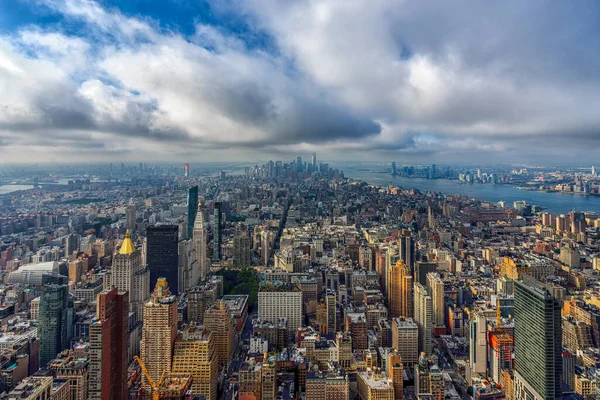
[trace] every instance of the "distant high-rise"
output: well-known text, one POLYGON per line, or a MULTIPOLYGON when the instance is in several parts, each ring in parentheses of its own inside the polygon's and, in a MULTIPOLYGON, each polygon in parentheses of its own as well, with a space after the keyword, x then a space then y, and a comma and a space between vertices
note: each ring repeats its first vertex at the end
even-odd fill
POLYGON ((90 325, 90 345, 89 384, 88 398, 98 400, 118 400, 127 398, 128 358, 129 334, 129 299, 127 293, 113 289, 109 291, 105 291, 98 295, 97 304, 96 318, 90 325))
POLYGON ((313 152, 312 157, 312 170, 315 171, 316 171, 317 167, 317 157, 316 152, 313 152))
MULTIPOLYGON (((154 291, 149 301, 144 304, 142 335, 140 350, 140 357, 146 366, 149 374, 155 382, 159 381, 163 371, 171 372, 174 345, 177 334, 177 304, 176 297, 172 295, 169 289, 169 284, 165 278, 161 277, 157 281, 154 291)), ((151 392, 150 386, 146 378, 142 377, 142 388, 147 395, 151 392)))
POLYGON ((328 288, 326 298, 326 308, 327 322, 328 332, 333 333, 337 332, 337 327, 336 304, 336 293, 328 288))
POLYGON ((594 176, 596 176, 596 170, 595 166, 592 166, 591 169, 591 174, 594 176))
POLYGON ((274 241, 274 236, 272 230, 263 230, 260 234, 260 247, 261 259, 265 266, 268 265, 271 260, 271 254, 273 249, 274 241))
POLYGON ((199 272, 199 278, 202 279, 205 277, 209 268, 209 261, 207 257, 207 231, 206 226, 204 220, 204 214, 201 209, 197 213, 196 218, 194 222, 194 229, 193 238, 199 272))
POLYGON ((69 259, 78 248, 79 246, 79 235, 75 234, 70 234, 65 237, 65 256, 69 259))
POLYGON ((391 164, 392 171, 392 175, 397 175, 397 171, 396 164, 397 163, 393 162, 391 164))
POLYGON ((171 293, 177 293, 178 287, 178 231, 179 229, 177 225, 152 225, 147 228, 147 264, 150 271, 150 287, 156 284, 158 277, 165 277, 170 286, 171 293))
POLYGON ((296 171, 298 172, 302 172, 304 171, 304 167, 303 163, 302 158, 301 156, 298 156, 296 162, 296 171))
POLYGON ((128 231, 122 244, 119 253, 115 254, 111 268, 106 272, 104 280, 104 288, 108 290, 115 288, 120 291, 128 293, 129 301, 129 310, 135 312, 138 320, 142 317, 143 304, 148 298, 150 290, 150 271, 143 265, 141 252, 135 248, 131 239, 128 231))
POLYGON ((136 209, 135 205, 128 205, 126 209, 126 222, 127 228, 130 232, 134 232, 136 228, 136 209))
POLYGON ((487 319, 484 313, 476 312, 470 316, 469 323, 469 362, 471 374, 485 374, 487 370, 488 360, 488 326, 487 319))
POLYGON ((540 283, 533 278, 525 277, 525 281, 516 281, 514 286, 515 292, 514 315, 515 321, 514 338, 515 356, 515 398, 524 399, 556 399, 562 396, 561 386, 562 366, 562 337, 561 302, 552 295, 551 288, 540 283))
POLYGON ((411 368, 418 362, 418 349, 419 337, 418 326, 412 318, 394 318, 392 321, 392 347, 396 349, 400 354, 405 368, 411 368))
POLYGON ((250 238, 247 231, 242 230, 238 230, 235 235, 233 239, 234 251, 233 258, 233 262, 235 266, 245 267, 249 267, 251 264, 250 241, 250 238))
POLYGON ((58 353, 67 348, 72 335, 74 313, 72 301, 69 296, 68 285, 68 278, 65 276, 48 274, 42 276, 42 292, 40 298, 40 313, 38 321, 38 326, 40 342, 40 364, 43 368, 50 361, 54 359, 58 353))
POLYGON ((272 177, 276 175, 275 172, 275 163, 271 160, 269 160, 266 165, 266 174, 268 177, 272 177))
POLYGON ((401 235, 399 239, 399 243, 400 257, 404 263, 411 271, 414 267, 415 261, 415 250, 414 239, 410 230, 404 230, 401 235))
POLYGON ((184 164, 184 177, 189 177, 189 164, 185 163, 187 164, 184 164))
POLYGON ((444 318, 444 284, 438 273, 429 273, 427 276, 427 287, 432 298, 432 304, 433 316, 432 321, 434 327, 443 327, 445 323, 444 318))
POLYGON ((215 202, 214 205, 212 220, 213 244, 213 262, 217 263, 220 262, 221 256, 221 236, 222 214, 222 202, 215 202))
POLYGON ((416 261, 414 269, 414 274, 415 282, 422 283, 420 284, 427 285, 427 274, 433 272, 437 271, 438 264, 434 262, 430 262, 416 261))
POLYGON ((193 239, 194 229, 194 224, 196 217, 198 209, 198 186, 194 186, 189 188, 187 194, 187 239, 193 239))
POLYGON ((431 354, 432 348, 432 321, 433 315, 432 302, 432 298, 426 287, 419 283, 416 283, 414 291, 414 318, 419 330, 419 351, 423 352, 427 355, 431 354))
POLYGON ((390 267, 388 273, 388 298, 390 318, 403 317, 405 318, 413 316, 413 278, 408 268, 402 260, 398 260, 396 264, 390 267))
POLYGON ((178 245, 178 289, 179 293, 187 292, 190 288, 196 286, 198 283, 200 276, 197 257, 193 240, 189 239, 181 240, 178 245))

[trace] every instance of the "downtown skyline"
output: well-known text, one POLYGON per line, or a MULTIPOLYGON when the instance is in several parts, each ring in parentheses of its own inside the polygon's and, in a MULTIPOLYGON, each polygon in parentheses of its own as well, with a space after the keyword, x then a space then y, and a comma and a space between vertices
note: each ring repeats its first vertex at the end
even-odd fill
POLYGON ((561 163, 593 161, 598 138, 600 56, 593 49, 600 36, 600 8, 596 2, 580 2, 577 6, 531 2, 511 2, 484 6, 476 2, 463 2, 460 7, 442 2, 427 3, 379 1, 327 2, 305 1, 283 4, 265 0, 197 2, 173 1, 165 8, 162 2, 7 0, 0 14, 0 159, 1 164, 129 161, 200 162, 291 158, 295 154, 317 151, 330 161, 370 161, 385 160, 414 163, 561 163))

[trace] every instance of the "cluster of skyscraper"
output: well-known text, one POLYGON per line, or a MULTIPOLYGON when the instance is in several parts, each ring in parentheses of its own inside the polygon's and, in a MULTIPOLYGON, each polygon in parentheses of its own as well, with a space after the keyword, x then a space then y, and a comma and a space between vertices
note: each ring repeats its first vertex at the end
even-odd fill
MULTIPOLYGON (((343 173, 318 163, 314 154, 311 161, 271 162, 248 169, 246 174, 211 178, 182 177, 180 165, 175 179, 166 179, 144 192, 144 183, 136 182, 127 189, 140 199, 119 198, 117 205, 89 206, 67 215, 62 207, 54 214, 36 214, 31 225, 40 227, 34 238, 25 236, 0 252, 0 264, 6 273, 0 292, 3 335, 0 345, 0 391, 14 392, 12 399, 43 393, 48 400, 62 400, 63 387, 69 387, 70 399, 184 398, 257 400, 299 397, 309 400, 391 399, 548 399, 592 397, 599 388, 600 296, 596 286, 600 262, 597 252, 600 219, 595 213, 574 211, 560 216, 542 212, 518 200, 511 207, 464 198, 370 185, 344 178, 343 173), (95 222, 96 213, 107 220, 95 222)), ((114 198, 123 188, 108 191, 107 199, 114 198)))

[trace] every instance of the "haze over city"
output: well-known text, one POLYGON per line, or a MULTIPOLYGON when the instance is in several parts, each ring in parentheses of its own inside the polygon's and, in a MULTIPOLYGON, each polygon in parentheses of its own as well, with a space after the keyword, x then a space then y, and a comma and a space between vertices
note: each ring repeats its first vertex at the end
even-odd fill
POLYGON ((592 162, 598 145, 600 118, 599 2, 562 3, 537 1, 480 2, 310 1, 279 2, 270 0, 161 1, 3 0, 0 15, 0 163, 120 161, 245 161, 293 157, 296 153, 318 151, 332 160, 400 160, 410 162, 592 162))

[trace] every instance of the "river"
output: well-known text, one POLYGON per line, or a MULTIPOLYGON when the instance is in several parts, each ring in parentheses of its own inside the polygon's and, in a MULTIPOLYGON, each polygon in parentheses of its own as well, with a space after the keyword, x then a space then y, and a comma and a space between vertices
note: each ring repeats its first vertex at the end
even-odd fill
MULTIPOLYGON (((411 178, 396 176, 383 172, 377 168, 372 169, 345 165, 341 167, 347 177, 362 180, 370 184, 385 186, 389 184, 406 188, 414 188, 424 191, 440 192, 446 194, 461 194, 481 200, 496 202, 503 200, 509 205, 518 200, 526 200, 528 204, 538 205, 555 214, 567 213, 573 209, 584 211, 592 211, 600 214, 600 196, 588 196, 568 193, 527 191, 521 190, 509 185, 475 184, 462 184, 455 180, 411 178)), ((33 185, 0 185, 0 195, 10 193, 14 191, 32 189, 33 185)), ((69 179, 64 179, 58 183, 66 184, 69 179)))
POLYGON ((0 185, 0 195, 9 193, 21 190, 25 190, 32 189, 34 185, 23 185, 13 184, 10 184, 6 185, 0 185))
POLYGON ((423 191, 439 192, 450 195, 455 194, 466 195, 481 200, 493 202, 505 201, 511 207, 514 201, 526 200, 528 204, 541 206, 547 211, 556 214, 565 214, 574 209, 582 211, 591 211, 600 214, 600 196, 596 196, 553 192, 542 192, 521 190, 509 185, 475 184, 462 184, 455 180, 411 178, 396 176, 373 169, 361 168, 357 169, 345 167, 344 172, 347 177, 364 181, 371 184, 384 186, 390 184, 406 188, 414 188, 423 191))

